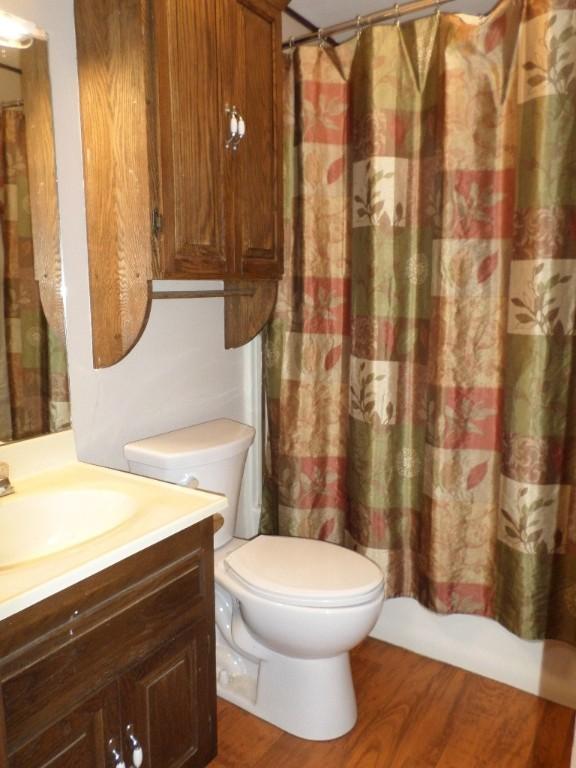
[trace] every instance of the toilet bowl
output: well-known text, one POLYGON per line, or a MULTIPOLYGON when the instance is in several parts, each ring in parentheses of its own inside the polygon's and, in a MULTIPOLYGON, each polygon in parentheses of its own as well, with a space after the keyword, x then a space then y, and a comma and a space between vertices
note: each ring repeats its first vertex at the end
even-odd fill
POLYGON ((357 553, 323 541, 262 535, 248 541, 233 538, 239 493, 247 452, 254 438, 254 429, 225 418, 131 443, 124 448, 131 472, 227 494, 229 505, 224 514, 225 524, 215 537, 215 586, 217 683, 218 695, 288 732, 306 739, 323 740, 339 737, 351 729, 358 717, 348 652, 368 635, 378 619, 383 599, 383 581, 381 572, 372 562, 357 553))

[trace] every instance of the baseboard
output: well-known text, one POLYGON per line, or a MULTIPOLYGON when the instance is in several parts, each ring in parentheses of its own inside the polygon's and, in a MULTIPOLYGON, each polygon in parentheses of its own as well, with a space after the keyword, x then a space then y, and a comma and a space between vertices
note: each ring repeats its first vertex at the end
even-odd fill
POLYGON ((399 598, 385 601, 379 620, 370 636, 431 658, 436 659, 501 682, 560 704, 576 709, 576 648, 564 643, 552 641, 529 641, 520 639, 492 620, 480 617, 460 615, 440 616, 424 608, 413 599, 399 598))

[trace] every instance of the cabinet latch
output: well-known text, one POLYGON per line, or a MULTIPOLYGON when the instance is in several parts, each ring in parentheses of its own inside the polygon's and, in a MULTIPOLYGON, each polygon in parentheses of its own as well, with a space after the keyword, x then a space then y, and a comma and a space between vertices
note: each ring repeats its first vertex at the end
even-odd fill
POLYGON ((162 231, 163 225, 163 217, 157 208, 154 208, 152 212, 152 232, 154 237, 158 237, 162 231))

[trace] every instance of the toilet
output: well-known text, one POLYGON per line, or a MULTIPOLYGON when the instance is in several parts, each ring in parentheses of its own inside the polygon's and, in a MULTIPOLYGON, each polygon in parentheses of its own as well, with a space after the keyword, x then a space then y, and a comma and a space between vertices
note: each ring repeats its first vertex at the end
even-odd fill
POLYGON ((215 535, 215 578, 217 694, 221 697, 292 734, 310 740, 331 740, 348 732, 356 723, 357 711, 348 651, 363 640, 375 625, 383 603, 383 577, 379 568, 360 554, 323 541, 260 535, 249 541, 233 537, 242 478, 247 455, 256 433, 252 427, 227 419, 219 419, 127 444, 124 450, 131 473, 225 494, 229 503, 223 525, 215 535))

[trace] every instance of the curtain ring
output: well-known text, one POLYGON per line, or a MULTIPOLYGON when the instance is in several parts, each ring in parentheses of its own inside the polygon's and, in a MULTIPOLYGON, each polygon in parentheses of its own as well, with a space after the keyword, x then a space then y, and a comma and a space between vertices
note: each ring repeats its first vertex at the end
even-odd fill
POLYGON ((398 27, 400 26, 400 15, 399 4, 395 2, 394 8, 396 16, 395 24, 397 28, 398 27))
POLYGON ((363 30, 363 18, 360 14, 356 18, 356 36, 357 40, 359 40, 362 34, 363 30))
POLYGON ((440 7, 440 0, 436 0, 436 12, 435 12, 437 17, 440 17, 440 12, 441 14, 440 7))
POLYGON ((323 35, 323 29, 319 27, 317 34, 319 48, 324 49, 326 44, 326 40, 323 35))
POLYGON ((294 53, 295 47, 294 37, 292 34, 289 39, 289 51, 290 53, 294 53))

